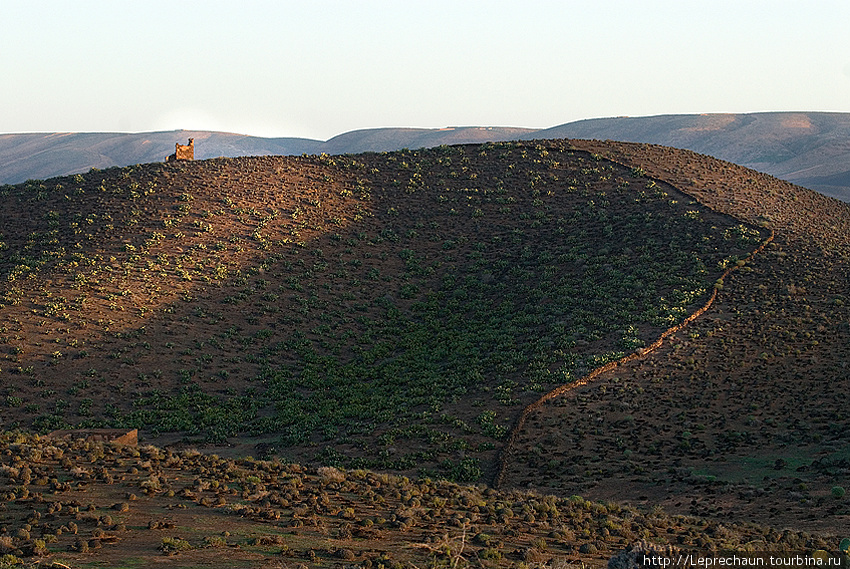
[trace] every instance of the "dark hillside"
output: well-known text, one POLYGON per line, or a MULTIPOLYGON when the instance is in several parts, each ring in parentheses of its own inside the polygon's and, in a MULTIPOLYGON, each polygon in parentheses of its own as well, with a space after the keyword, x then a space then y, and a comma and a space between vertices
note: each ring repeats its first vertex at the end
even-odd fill
POLYGON ((433 150, 338 157, 262 157, 131 167, 4 188, 3 316, 5 420, 42 431, 72 425, 141 427, 148 436, 175 432, 195 443, 258 444, 260 452, 337 465, 424 471, 467 481, 489 476, 495 453, 519 409, 543 391, 644 346, 701 304, 725 267, 748 254, 768 233, 703 207, 670 186, 559 142, 440 147, 433 150))

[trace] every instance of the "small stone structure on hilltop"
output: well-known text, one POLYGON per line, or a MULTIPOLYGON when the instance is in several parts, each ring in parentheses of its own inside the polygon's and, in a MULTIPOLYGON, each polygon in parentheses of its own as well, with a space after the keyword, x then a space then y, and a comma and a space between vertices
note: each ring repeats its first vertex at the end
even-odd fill
POLYGON ((182 145, 178 143, 175 143, 175 152, 167 157, 166 158, 166 162, 185 160, 194 160, 194 138, 188 138, 188 145, 182 145))

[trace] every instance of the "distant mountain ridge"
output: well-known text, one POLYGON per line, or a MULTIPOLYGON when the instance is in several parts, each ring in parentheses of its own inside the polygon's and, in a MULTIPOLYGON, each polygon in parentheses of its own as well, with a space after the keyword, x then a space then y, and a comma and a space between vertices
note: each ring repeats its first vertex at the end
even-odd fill
POLYGON ((230 133, 185 130, 139 133, 60 133, 0 134, 0 183, 13 183, 86 171, 90 169, 160 161, 173 151, 175 142, 184 142, 189 136, 196 139, 196 159, 253 155, 341 154, 431 147, 441 145, 522 139, 561 138, 606 139, 657 144, 693 150, 758 170, 850 202, 850 113, 804 112, 767 112, 769 113, 661 115, 646 117, 621 117, 582 120, 544 129, 505 127, 449 127, 437 129, 407 128, 381 128, 350 131, 325 141, 302 138, 265 138, 230 133))
POLYGON ((627 142, 643 142, 692 150, 764 172, 794 183, 846 201, 850 201, 850 113, 804 112, 770 112, 745 114, 664 115, 648 117, 625 117, 583 120, 535 132, 537 138, 555 138, 609 139, 627 142))

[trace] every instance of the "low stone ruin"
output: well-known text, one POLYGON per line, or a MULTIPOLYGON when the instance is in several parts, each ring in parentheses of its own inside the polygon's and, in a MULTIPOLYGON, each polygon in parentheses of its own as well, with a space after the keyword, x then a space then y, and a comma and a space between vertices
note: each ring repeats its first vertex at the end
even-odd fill
POLYGON ((167 157, 165 162, 169 162, 185 160, 194 160, 194 138, 188 138, 188 145, 182 145, 178 143, 175 143, 175 152, 167 157))

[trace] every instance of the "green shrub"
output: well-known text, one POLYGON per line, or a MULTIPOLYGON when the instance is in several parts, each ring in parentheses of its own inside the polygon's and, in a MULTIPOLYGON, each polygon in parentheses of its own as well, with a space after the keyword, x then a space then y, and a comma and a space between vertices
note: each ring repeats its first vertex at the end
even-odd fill
POLYGON ((205 540, 205 542, 208 547, 212 547, 216 548, 219 547, 223 547, 227 545, 226 538, 219 536, 208 536, 205 540))
POLYGON ((33 554, 38 556, 47 554, 47 549, 45 540, 41 539, 35 539, 33 542, 33 554))
POLYGON ((835 486, 831 489, 831 493, 834 498, 839 499, 843 498, 845 496, 846 492, 845 488, 841 486, 835 486))
POLYGON ((532 540, 531 545, 533 547, 539 551, 547 551, 547 544, 544 538, 539 537, 532 540))
POLYGON ((162 543, 160 549, 165 552, 172 552, 188 550, 192 548, 191 544, 186 540, 176 537, 166 537, 162 539, 162 543))
POLYGON ((498 549, 494 548, 487 548, 480 551, 478 555, 480 559, 491 560, 502 560, 502 553, 498 549))
POLYGON ((447 458, 441 465, 448 479, 457 482, 473 482, 480 478, 482 473, 478 459, 474 457, 466 457, 455 463, 447 458))
POLYGON ((9 554, 4 555, 0 556, 0 569, 5 569, 24 564, 23 563, 23 560, 13 555, 9 554))

